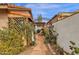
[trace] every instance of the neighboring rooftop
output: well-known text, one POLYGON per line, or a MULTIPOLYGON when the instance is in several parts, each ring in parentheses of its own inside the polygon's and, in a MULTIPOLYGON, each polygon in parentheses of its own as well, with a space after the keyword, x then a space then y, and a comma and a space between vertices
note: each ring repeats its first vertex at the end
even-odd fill
MULTIPOLYGON (((7 10, 8 11, 8 16, 9 14, 21 15, 21 16, 29 17, 30 18, 33 19, 33 17, 32 17, 31 8, 25 8, 25 7, 17 6, 15 4, 10 3, 8 4, 8 3, 0 3, 0 9, 2 9, 2 10, 7 10), (30 14, 26 13, 27 10, 30 14), (24 11, 25 13, 19 11, 24 11)), ((33 21, 33 20, 32 21, 33 21)))
POLYGON ((52 20, 51 18, 47 23, 47 24, 52 22, 53 20, 53 23, 58 22, 56 21, 63 20, 65 18, 69 17, 79 12, 61 12, 63 13, 59 13, 53 17, 52 16, 52 20))
POLYGON ((74 14, 74 12, 64 12, 57 14, 60 16, 72 16, 70 15, 74 14))
POLYGON ((17 6, 14 4, 2 3, 0 3, 0 9, 4 9, 13 10, 17 9, 15 10, 26 10, 31 11, 31 8, 27 8, 19 6, 17 6))

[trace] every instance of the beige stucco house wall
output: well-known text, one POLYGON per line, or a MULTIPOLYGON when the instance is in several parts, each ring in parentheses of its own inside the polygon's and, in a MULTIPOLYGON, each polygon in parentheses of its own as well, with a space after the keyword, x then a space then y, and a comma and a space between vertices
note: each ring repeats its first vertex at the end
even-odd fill
POLYGON ((76 46, 79 47, 79 13, 78 13, 74 15, 66 18, 57 22, 53 24, 54 26, 55 31, 56 30, 59 35, 58 34, 57 44, 67 52, 70 53, 72 52, 69 47, 71 44, 69 41, 72 41, 76 43, 75 47, 76 46))
POLYGON ((7 10, 0 10, 0 29, 4 28, 2 27, 7 27, 8 25, 8 19, 7 10))
POLYGON ((8 5, 10 4, 3 3, 5 4, 0 4, 0 29, 2 29, 4 27, 8 27, 8 16, 9 18, 18 17, 22 17, 26 18, 26 22, 29 21, 30 22, 31 20, 31 23, 33 19, 32 15, 31 10, 30 8, 26 8, 18 6, 16 6, 12 4, 8 5))

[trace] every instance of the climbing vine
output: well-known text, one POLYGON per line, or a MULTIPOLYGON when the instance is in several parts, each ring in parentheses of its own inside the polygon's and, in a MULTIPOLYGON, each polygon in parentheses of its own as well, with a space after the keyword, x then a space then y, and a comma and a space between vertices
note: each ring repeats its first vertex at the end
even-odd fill
POLYGON ((53 29, 53 25, 52 27, 48 27, 44 28, 43 34, 45 35, 45 43, 51 43, 56 44, 57 37, 58 33, 53 29))
POLYGON ((54 52, 59 55, 63 55, 64 53, 64 51, 61 47, 60 49, 60 45, 59 47, 57 43, 57 38, 58 34, 54 28, 54 26, 50 25, 52 26, 46 27, 43 29, 43 34, 45 37, 45 41, 46 45, 49 44, 50 45, 53 50, 54 48, 54 52))
POLYGON ((24 50, 26 45, 27 46, 28 46, 32 44, 32 37, 31 39, 32 35, 32 30, 34 33, 34 27, 32 23, 24 21, 26 20, 22 18, 21 19, 15 18, 9 18, 9 23, 8 21, 9 28, 3 28, 3 30, 0 30, 0 54, 11 54, 9 55, 14 54, 18 54, 24 50), (24 46, 24 41, 26 41, 25 43, 27 44, 24 46), (23 39, 24 37, 24 40, 23 39))

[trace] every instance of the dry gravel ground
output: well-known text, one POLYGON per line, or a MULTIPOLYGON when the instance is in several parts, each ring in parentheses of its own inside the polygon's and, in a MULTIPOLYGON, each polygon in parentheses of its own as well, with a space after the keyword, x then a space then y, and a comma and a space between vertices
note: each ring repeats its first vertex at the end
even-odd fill
POLYGON ((51 55, 51 52, 50 51, 44 43, 44 36, 43 36, 39 34, 37 34, 36 37, 36 45, 32 47, 30 47, 23 52, 19 54, 21 55, 51 55))

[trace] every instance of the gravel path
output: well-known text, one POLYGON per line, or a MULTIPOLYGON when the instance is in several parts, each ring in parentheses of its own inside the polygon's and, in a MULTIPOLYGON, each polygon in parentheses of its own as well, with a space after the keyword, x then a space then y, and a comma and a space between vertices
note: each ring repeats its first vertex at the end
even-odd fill
POLYGON ((39 34, 37 34, 36 37, 36 45, 32 47, 30 47, 20 54, 21 55, 51 55, 50 51, 49 50, 44 43, 44 36, 43 36, 39 34))

